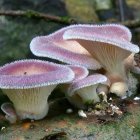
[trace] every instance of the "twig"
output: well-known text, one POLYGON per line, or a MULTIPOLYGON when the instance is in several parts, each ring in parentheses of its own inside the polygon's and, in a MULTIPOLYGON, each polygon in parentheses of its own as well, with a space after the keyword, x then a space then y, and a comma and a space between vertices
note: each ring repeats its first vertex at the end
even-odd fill
MULTIPOLYGON (((44 20, 56 22, 64 24, 73 24, 78 22, 72 18, 67 17, 63 17, 51 15, 43 13, 42 13, 35 11, 31 10, 23 11, 19 11, 9 10, 7 11, 0 11, 0 16, 13 16, 17 17, 18 16, 30 18, 35 18, 44 19, 44 20)), ((130 28, 136 28, 140 27, 140 19, 136 19, 134 20, 130 20, 122 22, 118 22, 118 23, 126 26, 130 28)))
POLYGON ((123 1, 121 0, 118 1, 119 5, 120 17, 121 22, 125 21, 124 20, 124 12, 123 1))
POLYGON ((43 13, 42 13, 35 11, 31 10, 23 11, 19 10, 17 11, 11 10, 7 10, 9 11, 0 11, 0 16, 13 16, 17 17, 18 16, 30 18, 38 18, 43 19, 49 21, 57 22, 65 24, 70 24, 75 23, 77 22, 73 19, 68 17, 63 17, 51 15, 43 13))

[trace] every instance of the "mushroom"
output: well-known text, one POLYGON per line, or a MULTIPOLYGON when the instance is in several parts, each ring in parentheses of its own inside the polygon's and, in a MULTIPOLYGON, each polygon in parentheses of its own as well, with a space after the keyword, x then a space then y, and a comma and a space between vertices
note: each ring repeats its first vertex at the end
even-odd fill
POLYGON ((107 81, 107 77, 101 74, 95 74, 91 75, 87 77, 72 83, 69 88, 67 94, 68 97, 69 95, 69 101, 77 107, 80 108, 85 108, 86 103, 87 104, 91 104, 96 103, 100 101, 99 97, 96 91, 99 84, 104 82, 107 81))
POLYGON ((63 36, 64 40, 76 41, 91 54, 92 58, 95 58, 103 67, 106 71, 106 75, 110 81, 111 83, 110 92, 115 94, 121 97, 126 95, 126 91, 128 90, 127 81, 126 71, 125 69, 124 60, 128 57, 133 53, 135 53, 139 52, 139 46, 135 45, 130 42, 131 38, 131 34, 129 30, 125 27, 120 25, 111 25, 105 24, 107 25, 93 26, 80 26, 76 28, 72 28, 66 31, 65 32, 63 36))
POLYGON ((79 108, 84 108, 84 106, 82 102, 80 97, 76 94, 75 95, 71 97, 72 96, 69 96, 68 90, 71 84, 82 79, 86 78, 88 76, 89 72, 87 69, 87 68, 81 66, 75 65, 68 65, 73 71, 75 73, 75 77, 73 81, 66 84, 63 84, 61 88, 63 92, 64 92, 66 97, 71 104, 75 105, 76 103, 76 106, 79 106, 79 108))
POLYGON ((73 80, 74 79, 74 75, 73 71, 69 68, 65 66, 45 61, 38 60, 34 60, 30 59, 32 60, 22 60, 13 62, 5 65, 0 68, 0 88, 2 89, 3 93, 7 95, 12 102, 14 106, 17 115, 20 120, 25 119, 27 118, 37 120, 44 118, 47 115, 49 106, 48 105, 48 100, 47 102, 48 97, 56 86, 61 83, 69 82, 73 80))
POLYGON ((6 114, 5 117, 10 123, 15 123, 17 120, 17 116, 15 110, 13 106, 14 105, 8 102, 5 103, 4 102, 1 106, 1 110, 6 114))
MULTIPOLYGON (((92 58, 91 54, 85 49, 78 44, 77 41, 71 41, 63 40, 63 36, 64 32, 70 29, 82 27, 98 27, 98 25, 92 25, 80 24, 78 25, 72 25, 61 29, 47 36, 41 36, 33 38, 33 39, 30 44, 30 48, 33 54, 37 56, 48 57, 55 59, 71 64, 76 64, 80 65, 85 66, 90 69, 99 69, 101 66, 96 60, 92 58), (76 46, 76 47, 73 46, 77 45, 76 46)), ((116 31, 117 29, 118 35, 119 37, 120 33, 122 37, 123 35, 123 38, 129 41, 130 41, 132 37, 131 33, 126 27, 119 25, 114 24, 110 24, 108 25, 104 25, 108 28, 115 28, 116 31)))
POLYGON ((72 28, 76 28, 78 26, 83 27, 83 25, 73 25, 66 27, 59 30, 47 36, 41 36, 33 38, 30 44, 30 47, 31 51, 34 55, 43 57, 47 57, 61 61, 69 64, 78 65, 84 66, 88 68, 93 69, 95 70, 100 68, 101 66, 95 59, 91 57, 90 53, 77 42, 78 41, 73 40, 71 41, 63 40, 63 35, 65 31, 72 28))

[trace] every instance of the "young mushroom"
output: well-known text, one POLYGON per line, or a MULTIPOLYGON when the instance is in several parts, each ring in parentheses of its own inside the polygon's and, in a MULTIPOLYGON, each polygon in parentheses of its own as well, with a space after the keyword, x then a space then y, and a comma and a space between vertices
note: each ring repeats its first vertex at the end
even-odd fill
POLYGON ((72 41, 72 40, 76 41, 91 54, 91 56, 97 60, 103 67, 106 71, 106 75, 110 81, 111 83, 110 92, 122 97, 126 95, 128 89, 127 82, 126 70, 125 69, 124 60, 128 57, 133 53, 135 53, 139 52, 139 46, 135 45, 130 42, 131 38, 131 34, 129 30, 125 27, 120 25, 113 25, 113 27, 110 23, 109 25, 104 25, 96 26, 98 25, 92 26, 91 25, 83 27, 72 28, 66 31, 65 32, 63 36, 64 40, 68 40, 72 41))
POLYGON ((96 91, 97 88, 99 84, 104 82, 108 80, 107 79, 106 76, 99 74, 94 74, 82 79, 72 83, 69 88, 67 94, 68 97, 69 95, 69 99, 76 107, 80 108, 84 108, 84 105, 88 104, 92 104, 96 103, 100 101, 99 97, 96 91), (78 99, 79 96, 79 101, 78 99), (81 104, 80 102, 81 100, 81 104))
POLYGON ((82 108, 83 104, 84 103, 80 103, 82 102, 80 97, 76 95, 72 96, 73 99, 72 100, 68 93, 68 90, 71 84, 82 79, 86 78, 88 76, 89 72, 90 71, 86 70, 88 69, 82 66, 76 65, 66 65, 70 68, 71 68, 75 75, 75 79, 74 77, 73 81, 69 82, 59 85, 59 87, 62 89, 60 90, 64 92, 66 97, 69 101, 71 104, 75 104, 76 101, 76 104, 82 108))
POLYGON ((48 105, 48 97, 56 86, 61 83, 69 82, 73 80, 74 79, 74 75, 73 71, 69 68, 65 66, 45 61, 37 60, 19 60, 21 61, 17 61, 7 64, 0 68, 0 88, 2 89, 3 93, 7 95, 12 102, 14 106, 17 115, 20 120, 28 118, 30 119, 37 120, 44 118, 47 115, 49 106, 48 105))
POLYGON ((17 116, 15 110, 13 106, 14 105, 8 102, 5 103, 4 102, 1 106, 1 110, 6 114, 5 117, 10 123, 15 123, 17 120, 17 116))

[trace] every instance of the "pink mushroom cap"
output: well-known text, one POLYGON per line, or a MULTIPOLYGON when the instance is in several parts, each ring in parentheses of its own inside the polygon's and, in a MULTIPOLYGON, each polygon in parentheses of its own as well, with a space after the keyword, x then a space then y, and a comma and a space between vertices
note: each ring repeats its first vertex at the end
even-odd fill
MULTIPOLYGON (((98 41, 98 37, 102 36, 103 33, 105 37, 109 35, 107 34, 111 35, 109 36, 112 40, 112 36, 126 41, 130 41, 132 37, 132 35, 128 28, 127 28, 124 26, 116 24, 106 24, 101 26, 99 25, 79 24, 77 25, 72 25, 61 29, 47 36, 41 36, 33 38, 33 39, 30 44, 30 48, 33 54, 37 56, 48 57, 54 59, 56 59, 63 62, 71 64, 80 65, 84 66, 90 69, 94 69, 95 70, 101 68, 101 66, 98 61, 93 58, 90 53, 75 40, 67 40, 71 38, 67 38, 66 33, 64 36, 64 40, 63 38, 63 34, 69 30, 75 30, 81 28, 89 28, 91 31, 91 35, 95 35, 97 36, 96 41, 98 41)), ((88 30, 83 30, 83 34, 89 36, 86 34, 90 34, 86 31, 88 30)), ((78 37, 74 38, 77 39, 77 38, 78 37)))
POLYGON ((81 66, 75 65, 68 65, 68 67, 70 67, 73 71, 75 73, 75 77, 73 81, 71 82, 75 82, 88 76, 89 72, 87 69, 87 68, 81 66))
POLYGON ((73 71, 69 68, 65 66, 49 62, 40 60, 19 60, 21 61, 16 61, 5 65, 0 68, 0 88, 7 89, 22 89, 29 88, 40 87, 44 86, 51 85, 68 82, 72 81, 74 79, 74 75, 73 71))
POLYGON ((94 85, 101 83, 103 83, 107 81, 107 77, 101 74, 93 74, 95 75, 91 75, 83 79, 77 81, 71 84, 70 88, 69 86, 69 91, 68 92, 71 97, 75 92, 76 91, 83 88, 94 85))
POLYGON ((94 70, 101 68, 101 65, 95 59, 91 57, 90 53, 78 43, 75 41, 68 41, 63 39, 63 35, 66 30, 73 28, 82 27, 85 25, 73 25, 66 27, 59 30, 47 36, 41 36, 33 38, 33 39, 30 44, 30 48, 32 53, 37 56, 46 57, 53 58, 51 59, 56 59, 63 62, 70 64, 86 66, 86 67, 92 69, 96 69, 94 70))
POLYGON ((131 43, 130 41, 132 37, 131 38, 131 34, 129 30, 129 29, 121 25, 107 24, 103 25, 87 26, 80 27, 82 26, 80 26, 76 28, 72 28, 66 31, 65 32, 63 36, 64 40, 84 40, 86 44, 89 41, 96 42, 92 45, 96 46, 100 44, 97 43, 103 44, 107 44, 116 46, 122 49, 127 50, 127 51, 136 53, 139 52, 139 48, 138 46, 131 43))

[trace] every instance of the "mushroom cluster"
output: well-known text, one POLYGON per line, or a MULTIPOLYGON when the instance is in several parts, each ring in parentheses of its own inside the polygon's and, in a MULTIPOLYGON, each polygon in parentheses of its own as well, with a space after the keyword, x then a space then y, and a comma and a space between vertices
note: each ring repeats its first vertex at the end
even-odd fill
POLYGON ((122 98, 128 95, 129 91, 128 84, 128 79, 127 77, 129 72, 134 66, 134 54, 139 52, 139 47, 131 42, 132 35, 129 29, 122 25, 114 24, 94 25, 82 24, 84 25, 78 24, 80 25, 74 25, 63 28, 47 36, 42 36, 36 37, 32 40, 30 44, 30 48, 33 54, 37 56, 49 57, 70 64, 75 64, 83 66, 91 70, 97 70, 103 68, 103 72, 98 73, 106 76, 110 84, 109 86, 108 93, 113 93, 122 98))
POLYGON ((2 89, 3 93, 7 95, 13 104, 9 103, 5 103, 0 107, 6 115, 6 118, 11 122, 15 122, 17 118, 22 120, 27 118, 36 120, 44 118, 47 115, 49 106, 47 101, 48 97, 57 85, 59 84, 62 90, 64 91, 67 98, 72 104, 78 108, 85 108, 85 104, 92 104, 100 102, 99 94, 103 94, 107 96, 108 93, 113 93, 122 98, 129 93, 128 80, 128 74, 130 70, 136 71, 135 63, 134 58, 134 54, 139 52, 139 47, 131 42, 132 35, 128 28, 124 26, 116 24, 93 25, 83 24, 79 24, 77 25, 72 25, 61 29, 47 36, 41 36, 33 38, 30 44, 30 49, 33 54, 37 56, 46 57, 58 60, 64 63, 67 63, 67 65, 57 64, 50 62, 39 60, 22 60, 13 62, 5 65, 0 68, 0 88, 2 89))

